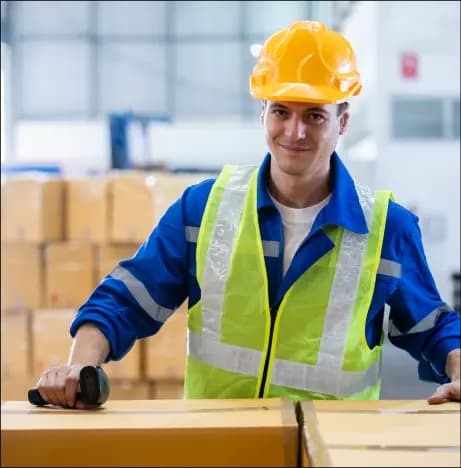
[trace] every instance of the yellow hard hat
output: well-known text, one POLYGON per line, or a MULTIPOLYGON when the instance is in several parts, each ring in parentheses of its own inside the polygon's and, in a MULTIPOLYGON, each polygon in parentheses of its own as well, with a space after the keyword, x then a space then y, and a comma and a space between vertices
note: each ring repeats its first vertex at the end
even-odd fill
POLYGON ((356 61, 354 52, 350 44, 345 37, 333 30, 328 30, 324 23, 313 21, 299 21, 293 23, 287 28, 277 32, 267 39, 262 48, 250 79, 250 91, 253 98, 283 101, 326 103, 337 103, 346 101, 349 97, 359 94, 361 90, 360 75, 356 67, 356 61))

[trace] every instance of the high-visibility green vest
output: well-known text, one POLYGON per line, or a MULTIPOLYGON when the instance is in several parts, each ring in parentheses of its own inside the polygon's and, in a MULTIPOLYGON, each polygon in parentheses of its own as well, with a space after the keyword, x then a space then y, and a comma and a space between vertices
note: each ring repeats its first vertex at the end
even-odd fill
POLYGON ((198 235, 197 246, 197 277, 201 290, 201 300, 189 310, 188 329, 188 350, 185 379, 185 398, 226 398, 285 397, 296 400, 315 399, 379 399, 381 345, 371 349, 366 345, 365 324, 374 288, 379 263, 390 192, 373 192, 368 188, 356 185, 357 192, 369 230, 368 234, 357 234, 339 227, 331 226, 323 228, 335 246, 302 274, 286 293, 279 307, 271 336, 271 323, 266 269, 257 213, 257 169, 253 166, 225 166, 210 193, 198 235))

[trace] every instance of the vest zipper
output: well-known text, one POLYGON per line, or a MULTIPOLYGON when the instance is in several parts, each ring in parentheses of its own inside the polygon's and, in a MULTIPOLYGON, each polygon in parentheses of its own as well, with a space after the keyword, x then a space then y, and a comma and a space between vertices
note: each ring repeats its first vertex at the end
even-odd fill
POLYGON ((277 308, 271 308, 270 313, 271 311, 270 318, 271 321, 270 326, 270 331, 268 344, 262 377, 259 392, 259 398, 263 398, 264 391, 266 382, 268 366, 269 365, 271 350, 273 335, 275 320, 277 312, 277 308))

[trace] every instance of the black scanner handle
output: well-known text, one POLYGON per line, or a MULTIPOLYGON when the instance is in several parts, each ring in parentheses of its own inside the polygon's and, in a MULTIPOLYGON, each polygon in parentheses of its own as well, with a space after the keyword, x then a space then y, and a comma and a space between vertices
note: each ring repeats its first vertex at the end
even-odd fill
MULTIPOLYGON (((101 405, 108 399, 110 391, 108 378, 101 366, 86 366, 81 369, 79 380, 80 391, 77 395, 77 399, 79 399, 86 404, 91 405, 101 405)), ((48 404, 41 396, 37 388, 33 388, 28 390, 28 399, 31 404, 38 406, 44 406, 48 404)))

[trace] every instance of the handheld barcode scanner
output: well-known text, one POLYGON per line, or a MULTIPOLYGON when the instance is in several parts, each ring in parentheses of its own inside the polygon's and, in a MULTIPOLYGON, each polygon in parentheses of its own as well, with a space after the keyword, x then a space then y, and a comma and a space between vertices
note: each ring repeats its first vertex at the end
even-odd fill
MULTIPOLYGON (((107 376, 103 369, 99 366, 85 366, 80 370, 79 385, 79 391, 77 394, 77 398, 89 405, 100 405, 107 401, 110 392, 109 385, 109 381, 107 376)), ((31 404, 38 406, 43 406, 48 404, 41 396, 39 392, 36 388, 28 390, 28 399, 31 404)))

